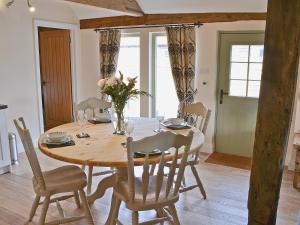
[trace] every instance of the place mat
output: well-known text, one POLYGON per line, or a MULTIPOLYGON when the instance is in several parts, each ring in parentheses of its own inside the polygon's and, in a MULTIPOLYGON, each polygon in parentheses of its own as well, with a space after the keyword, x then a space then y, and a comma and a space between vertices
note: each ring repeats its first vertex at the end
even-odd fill
MULTIPOLYGON (((155 150, 157 151, 154 151, 150 153, 149 152, 149 157, 152 157, 161 155, 163 153, 159 150, 155 150)), ((141 152, 135 152, 134 154, 134 158, 144 158, 145 156, 145 154, 141 152)), ((172 154, 168 151, 165 151, 165 155, 167 155, 172 154)))
POLYGON ((88 120, 89 123, 96 124, 110 123, 111 123, 111 120, 107 121, 103 121, 93 120, 88 120))
POLYGON ((59 148, 64 147, 71 146, 75 145, 75 143, 72 139, 71 141, 65 143, 57 144, 44 143, 47 147, 48 148, 50 149, 55 148, 59 148))
MULTIPOLYGON (((141 158, 145 157, 145 154, 141 152, 134 152, 134 158, 141 158)), ((150 153, 149 152, 149 157, 157 156, 162 154, 162 152, 160 151, 154 151, 150 153)))

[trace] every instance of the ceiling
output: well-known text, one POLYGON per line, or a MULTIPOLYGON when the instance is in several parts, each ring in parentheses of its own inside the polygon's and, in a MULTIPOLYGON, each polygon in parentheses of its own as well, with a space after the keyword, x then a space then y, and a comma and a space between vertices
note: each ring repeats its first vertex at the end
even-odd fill
MULTIPOLYGON (((150 14, 167 13, 194 13, 217 12, 267 12, 267 0, 137 0, 144 13, 150 14)), ((91 6, 83 6, 80 4, 72 3, 68 3, 78 18, 79 19, 83 19, 104 17, 124 15, 126 14, 120 12, 104 9, 99 8, 91 6)))

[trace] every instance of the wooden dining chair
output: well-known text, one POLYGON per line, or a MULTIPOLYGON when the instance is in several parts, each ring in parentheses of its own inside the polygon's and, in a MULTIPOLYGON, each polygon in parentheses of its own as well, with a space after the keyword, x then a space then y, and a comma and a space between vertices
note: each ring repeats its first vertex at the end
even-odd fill
MULTIPOLYGON (((208 125, 209 120, 210 118, 211 112, 203 103, 199 102, 195 103, 189 104, 183 107, 183 116, 188 123, 194 127, 195 127, 205 135, 208 125)), ((198 187, 204 199, 206 199, 206 193, 201 180, 197 171, 195 167, 197 165, 200 163, 199 156, 202 145, 200 146, 192 146, 191 149, 191 153, 188 158, 187 162, 187 166, 189 166, 190 167, 195 179, 197 184, 188 186, 186 184, 186 180, 184 175, 182 181, 182 186, 180 189, 180 193, 188 191, 198 187)), ((168 162, 166 166, 171 166, 168 162)), ((179 164, 176 166, 178 167, 181 165, 179 164)))
POLYGON ((90 110, 92 114, 93 117, 97 115, 100 111, 103 111, 111 107, 111 102, 108 102, 102 99, 91 97, 77 104, 74 104, 74 121, 78 121, 77 120, 78 111, 83 111, 88 114, 88 110, 90 110))
POLYGON ((29 130, 28 130, 22 117, 13 121, 14 122, 22 142, 30 165, 33 173, 33 185, 36 196, 31 209, 29 217, 29 223, 33 218, 39 205, 42 205, 42 209, 39 221, 39 225, 56 225, 80 220, 85 218, 88 225, 94 225, 93 219, 86 197, 84 190, 87 184, 86 174, 78 167, 71 165, 59 167, 53 170, 42 172, 36 153, 34 148, 29 130), (65 217, 64 213, 60 204, 60 201, 74 197, 77 207, 80 208, 80 202, 79 195, 85 212, 84 216, 65 217), (56 203, 61 218, 50 222, 45 223, 48 209, 50 203, 56 203), (42 196, 44 198, 42 202, 40 200, 42 196))
POLYGON ((147 137, 137 141, 133 141, 131 137, 127 137, 127 151, 128 163, 127 178, 119 179, 113 190, 113 198, 112 202, 114 202, 110 224, 123 224, 118 219, 118 212, 121 201, 125 202, 127 208, 132 211, 132 225, 145 224, 151 224, 162 223, 165 221, 169 221, 176 225, 180 224, 176 211, 175 204, 179 198, 179 189, 186 165, 187 158, 189 153, 194 131, 189 132, 188 136, 178 135, 168 131, 169 132, 161 132, 153 136, 147 137), (163 153, 159 157, 158 172, 153 175, 150 174, 151 157, 148 155, 154 150, 159 150, 163 153), (138 178, 134 163, 134 154, 137 152, 145 154, 145 158, 142 170, 142 176, 138 178), (153 209, 157 211, 157 218, 151 220, 143 223, 139 223, 139 211, 144 211, 151 210, 153 209), (166 151, 169 150, 173 151, 174 155, 168 176, 164 176, 164 170, 166 159, 166 151), (181 164, 180 164, 175 184, 173 183, 175 176, 175 172, 180 154, 182 154, 181 164))
MULTIPOLYGON (((103 111, 111 107, 111 102, 108 102, 102 99, 94 98, 89 98, 85 100, 76 105, 75 104, 74 110, 74 119, 76 122, 78 111, 83 111, 86 113, 89 109, 92 113, 93 118, 94 117, 101 111, 103 111)), ((111 168, 110 170, 107 170, 99 172, 93 173, 93 166, 89 166, 88 171, 88 178, 87 193, 89 194, 91 193, 92 181, 93 176, 99 176, 109 174, 115 172, 115 170, 111 168)), ((85 170, 85 166, 82 166, 82 169, 85 170)))

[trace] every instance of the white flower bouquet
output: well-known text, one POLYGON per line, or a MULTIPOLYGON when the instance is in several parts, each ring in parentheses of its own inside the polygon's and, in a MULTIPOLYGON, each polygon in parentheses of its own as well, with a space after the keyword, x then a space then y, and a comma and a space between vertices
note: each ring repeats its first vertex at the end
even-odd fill
POLYGON ((141 95, 148 96, 150 95, 147 92, 143 91, 141 91, 135 88, 137 77, 127 79, 127 83, 124 82, 124 78, 123 74, 120 72, 120 77, 113 77, 109 78, 101 79, 98 81, 98 85, 100 88, 101 93, 110 96, 112 101, 114 105, 117 116, 118 121, 117 122, 116 129, 116 133, 119 134, 124 134, 124 118, 123 113, 126 103, 132 98, 136 98, 141 95))

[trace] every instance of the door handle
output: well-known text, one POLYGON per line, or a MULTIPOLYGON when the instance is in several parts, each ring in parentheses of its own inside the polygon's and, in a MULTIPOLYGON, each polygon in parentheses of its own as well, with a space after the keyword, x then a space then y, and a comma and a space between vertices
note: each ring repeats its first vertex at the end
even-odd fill
POLYGON ((222 88, 220 91, 220 102, 218 103, 223 104, 223 97, 224 95, 228 95, 229 93, 228 92, 224 92, 224 91, 222 88))

